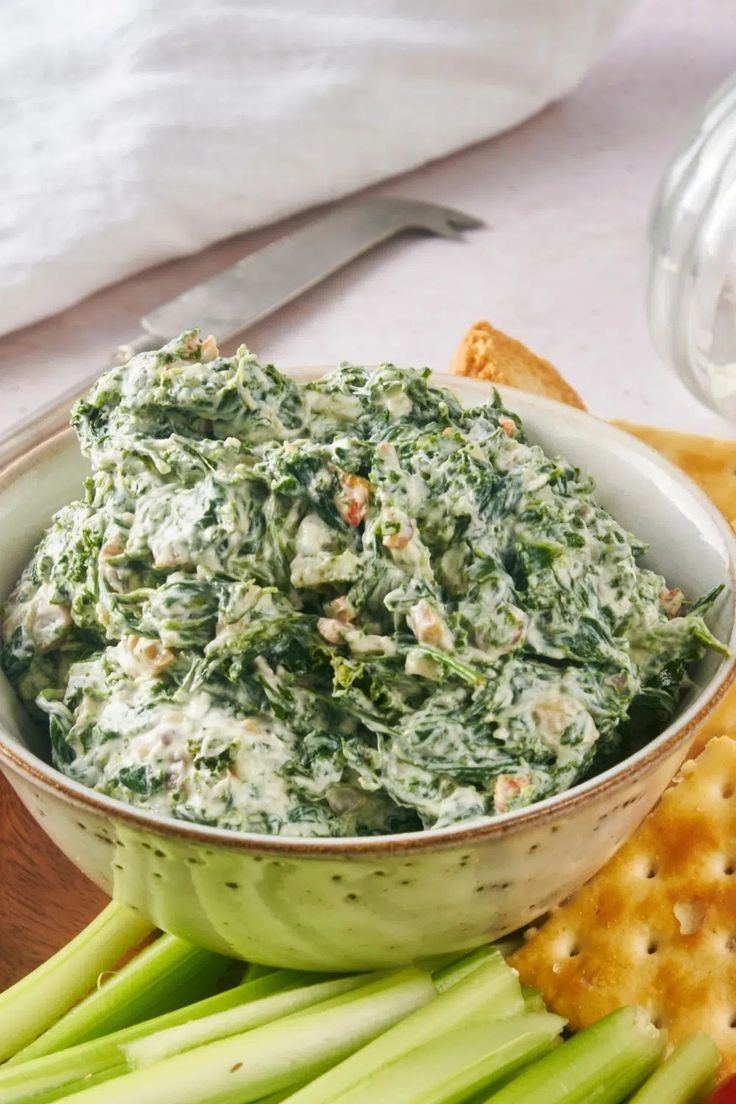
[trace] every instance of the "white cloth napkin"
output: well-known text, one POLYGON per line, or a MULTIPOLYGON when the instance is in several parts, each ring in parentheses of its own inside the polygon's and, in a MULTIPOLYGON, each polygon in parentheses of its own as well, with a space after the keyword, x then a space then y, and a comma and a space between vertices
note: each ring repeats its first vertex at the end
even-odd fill
POLYGON ((0 180, 0 332, 7 332, 67 306, 104 285, 157 262, 198 250, 211 242, 339 196, 510 127, 574 87, 599 52, 632 0, 351 0, 1 0, 0 137, 4 154, 0 180))

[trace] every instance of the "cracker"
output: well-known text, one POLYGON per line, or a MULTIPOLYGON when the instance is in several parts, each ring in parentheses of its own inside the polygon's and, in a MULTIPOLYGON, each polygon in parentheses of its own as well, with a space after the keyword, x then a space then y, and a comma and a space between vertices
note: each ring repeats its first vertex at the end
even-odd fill
POLYGON ((707 743, 715 737, 728 736, 736 740, 736 684, 734 684, 726 692, 697 733, 689 752, 689 756, 698 756, 707 743))
POLYGON ((660 803, 609 863, 568 902, 553 912, 548 920, 511 959, 524 984, 538 987, 550 1009, 568 1018, 573 1029, 581 1029, 622 1004, 639 1004, 647 1009, 655 1021, 667 1029, 671 1047, 698 1030, 709 1032, 720 1047, 723 1075, 736 1071, 736 742, 727 737, 713 738, 698 759, 685 763, 678 782, 666 791, 660 803))
POLYGON ((471 327, 460 342, 451 362, 450 371, 454 374, 489 380, 494 383, 511 386, 530 393, 539 394, 582 409, 587 409, 581 398, 549 361, 535 354, 519 341, 492 327, 489 322, 482 320, 471 327))
POLYGON ((736 529, 736 440, 718 439, 665 429, 635 425, 618 420, 615 424, 633 434, 659 452, 672 463, 682 469, 709 497, 736 529))

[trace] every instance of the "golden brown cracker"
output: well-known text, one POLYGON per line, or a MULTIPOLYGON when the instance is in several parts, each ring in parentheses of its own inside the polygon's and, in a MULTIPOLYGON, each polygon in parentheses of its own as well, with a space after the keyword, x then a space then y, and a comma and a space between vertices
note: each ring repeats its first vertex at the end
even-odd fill
POLYGON ((689 753, 691 757, 699 754, 710 740, 716 737, 725 736, 736 738, 736 683, 728 689, 715 708, 698 732, 689 753))
POLYGON ((494 383, 507 385, 535 394, 539 394, 582 409, 587 409, 581 398, 549 361, 535 354, 519 341, 491 326, 489 322, 482 320, 471 327, 464 336, 454 354, 450 367, 450 373, 487 380, 494 383))
POLYGON ((567 903, 553 912, 549 920, 510 958, 525 984, 537 987, 552 1010, 568 1018, 573 1029, 580 1029, 621 1005, 638 1004, 648 1009, 655 1021, 667 1028, 672 1046, 700 1029, 714 1036, 723 1057, 723 1074, 736 1071, 736 741, 722 736, 711 741, 698 759, 685 763, 678 782, 666 791, 659 805, 609 863, 567 903))
POLYGON ((618 420, 615 424, 636 436, 659 452, 672 463, 680 468, 701 487, 732 525, 736 525, 736 440, 718 439, 665 429, 636 425, 618 420))

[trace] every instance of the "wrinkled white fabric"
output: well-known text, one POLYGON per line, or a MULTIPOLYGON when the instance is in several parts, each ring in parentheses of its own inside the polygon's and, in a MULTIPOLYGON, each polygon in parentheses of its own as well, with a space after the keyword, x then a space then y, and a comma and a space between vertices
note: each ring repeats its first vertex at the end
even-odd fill
POLYGON ((582 77, 631 3, 623 0, 355 0, 1 0, 0 19, 3 46, 0 73, 0 138, 4 155, 0 182, 0 333, 66 307, 101 286, 159 261, 195 251, 214 241, 352 191, 510 127, 571 89, 582 77))

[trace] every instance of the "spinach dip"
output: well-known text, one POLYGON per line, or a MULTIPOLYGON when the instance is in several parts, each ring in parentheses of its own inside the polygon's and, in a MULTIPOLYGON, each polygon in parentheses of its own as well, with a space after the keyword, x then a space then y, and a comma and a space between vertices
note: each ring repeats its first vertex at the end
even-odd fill
POLYGON ((49 726, 53 763, 66 775, 105 794, 179 819, 250 832, 307 836, 346 836, 438 828, 518 808, 567 788, 631 748, 632 731, 651 734, 667 722, 688 683, 687 667, 709 648, 721 648, 701 619, 713 595, 694 603, 638 562, 645 548, 596 503, 591 479, 528 441, 519 420, 492 392, 484 406, 465 410, 450 392, 429 385, 427 372, 384 365, 375 371, 346 364, 317 382, 298 384, 242 349, 229 359, 195 331, 105 374, 73 411, 73 424, 92 470, 83 498, 59 510, 5 607, 4 668, 32 713, 49 726))

